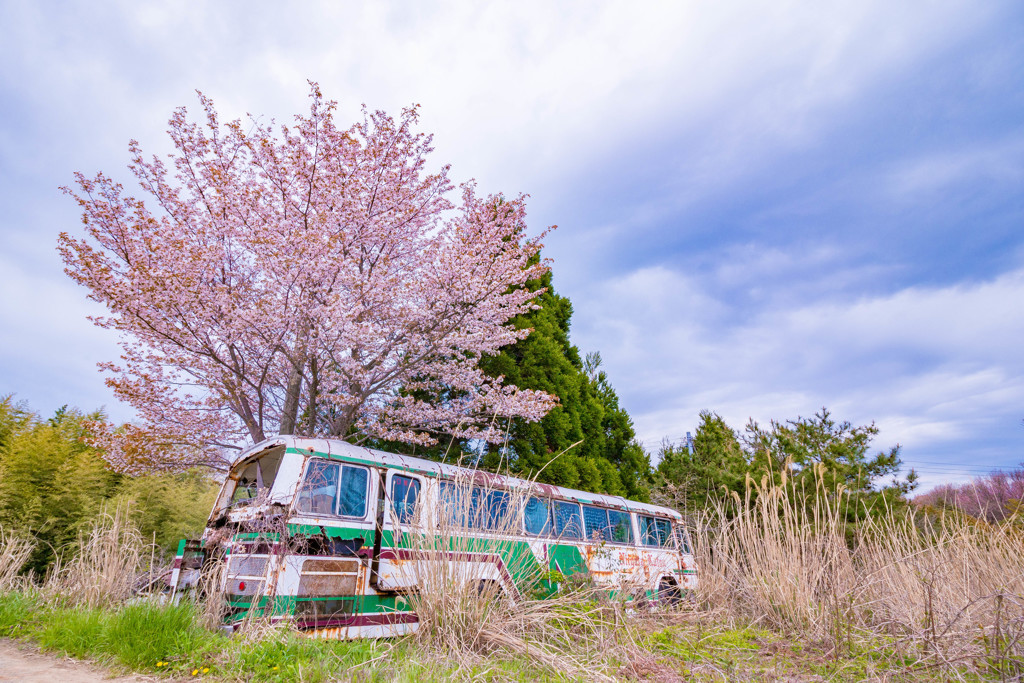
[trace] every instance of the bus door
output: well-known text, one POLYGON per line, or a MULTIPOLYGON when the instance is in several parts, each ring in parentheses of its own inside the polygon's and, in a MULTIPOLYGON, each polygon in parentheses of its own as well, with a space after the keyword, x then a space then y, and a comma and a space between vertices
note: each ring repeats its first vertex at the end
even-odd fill
POLYGON ((415 527, 423 527, 417 515, 422 514, 417 506, 425 483, 421 477, 400 471, 388 470, 384 479, 383 508, 379 517, 381 540, 378 558, 377 579, 377 589, 384 591, 405 590, 415 587, 419 580, 419 568, 413 558, 413 548, 410 542, 410 534, 415 527))

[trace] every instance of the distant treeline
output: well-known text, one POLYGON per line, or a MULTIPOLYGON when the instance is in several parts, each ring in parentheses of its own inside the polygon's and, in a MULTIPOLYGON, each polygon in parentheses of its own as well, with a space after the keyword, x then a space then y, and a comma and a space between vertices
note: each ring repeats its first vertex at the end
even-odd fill
POLYGON ((127 505, 130 517, 146 538, 154 539, 158 546, 167 550, 173 549, 179 539, 202 529, 219 485, 203 472, 132 477, 117 474, 108 468, 100 453, 85 442, 90 423, 106 420, 100 411, 88 414, 64 407, 45 420, 9 395, 0 398, 0 527, 35 539, 37 544, 27 568, 42 575, 57 557, 72 546, 80 531, 105 510, 127 505))
POLYGON ((896 445, 873 453, 872 442, 879 432, 874 424, 859 426, 835 419, 830 411, 825 408, 810 418, 801 417, 783 422, 772 420, 766 428, 751 419, 742 433, 732 428, 718 414, 708 411, 701 412, 699 424, 691 444, 663 443, 657 466, 651 475, 653 500, 676 508, 685 514, 697 513, 724 499, 744 500, 771 486, 783 485, 812 494, 818 490, 835 493, 840 488, 848 495, 846 509, 847 522, 855 523, 870 515, 881 515, 905 507, 907 494, 916 487, 917 475, 913 470, 901 477, 900 447, 896 445))
POLYGON ((930 491, 914 498, 914 504, 942 509, 955 509, 972 517, 994 523, 1002 522, 1012 518, 1018 518, 1024 510, 1021 505, 1024 495, 1024 463, 1017 468, 1007 471, 995 471, 988 475, 974 478, 966 483, 941 485, 930 491))

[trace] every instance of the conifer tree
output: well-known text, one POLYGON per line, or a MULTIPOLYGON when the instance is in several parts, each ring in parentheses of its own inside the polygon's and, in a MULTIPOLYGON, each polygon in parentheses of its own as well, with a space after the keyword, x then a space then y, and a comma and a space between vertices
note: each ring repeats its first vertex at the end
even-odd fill
POLYGON ((917 486, 917 474, 912 468, 902 480, 897 475, 902 465, 900 444, 870 455, 871 445, 879 430, 875 424, 855 426, 848 421, 837 421, 826 407, 811 418, 800 417, 783 422, 772 420, 767 429, 752 421, 747 425, 745 439, 753 471, 759 476, 768 474, 777 482, 781 481, 783 472, 793 487, 812 491, 819 486, 830 492, 841 486, 849 493, 852 504, 845 506, 848 521, 855 522, 870 514, 883 514, 904 503, 906 495, 917 486))
POLYGON ((654 480, 656 499, 686 512, 702 509, 712 501, 729 495, 733 492, 743 493, 749 464, 736 433, 718 414, 705 410, 700 413, 701 420, 691 447, 666 443, 662 446, 654 480))
POLYGON ((601 365, 600 354, 592 353, 584 360, 569 338, 572 307, 569 299, 556 293, 552 287, 551 271, 525 284, 533 291, 544 290, 535 300, 539 307, 514 319, 515 328, 533 330, 526 338, 502 349, 499 354, 482 359, 481 366, 490 376, 499 376, 518 387, 544 392, 558 398, 559 402, 545 417, 533 423, 516 417, 505 423, 506 438, 503 443, 487 447, 481 464, 488 468, 507 469, 527 477, 537 476, 539 481, 644 500, 648 497, 649 460, 642 447, 637 443, 631 418, 619 404, 618 397, 601 365))

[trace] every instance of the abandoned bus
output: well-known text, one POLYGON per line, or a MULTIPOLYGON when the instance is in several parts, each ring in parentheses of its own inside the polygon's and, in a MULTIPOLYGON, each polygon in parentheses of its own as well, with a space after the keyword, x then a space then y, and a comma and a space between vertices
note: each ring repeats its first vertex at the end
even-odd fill
POLYGON ((226 597, 225 629, 237 628, 248 613, 286 620, 318 637, 345 638, 397 636, 416 629, 417 617, 407 597, 420 587, 423 557, 439 558, 437 553, 424 553, 416 540, 438 535, 438 527, 460 510, 471 511, 455 526, 458 543, 448 540, 441 555, 447 564, 460 567, 464 581, 495 582, 500 592, 516 598, 525 582, 557 591, 561 577, 574 577, 627 599, 652 605, 676 602, 697 588, 697 569, 681 516, 673 510, 613 496, 589 493, 361 447, 346 442, 281 436, 256 444, 238 457, 220 492, 201 540, 181 542, 170 584, 177 593, 197 583, 203 563, 219 557, 225 561, 221 587, 226 597), (500 536, 502 543, 486 543, 500 536))

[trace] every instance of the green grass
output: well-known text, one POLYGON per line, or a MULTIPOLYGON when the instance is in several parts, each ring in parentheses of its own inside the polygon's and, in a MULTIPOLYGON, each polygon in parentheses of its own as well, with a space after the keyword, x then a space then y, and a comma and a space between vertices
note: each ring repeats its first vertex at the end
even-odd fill
POLYGON ((41 606, 37 603, 28 620, 22 623, 20 634, 34 641, 43 649, 78 658, 92 658, 133 670, 167 669, 180 670, 207 667, 229 640, 202 628, 195 610, 191 605, 163 606, 146 603, 127 605, 113 611, 108 610, 41 606), (157 662, 167 662, 158 667, 157 662))
MULTIPOLYGON (((0 637, 11 637, 35 643, 44 651, 95 661, 119 669, 152 674, 259 683, 282 683, 300 680, 306 683, 318 683, 334 680, 398 681, 449 680, 452 669, 445 662, 424 663, 408 640, 374 640, 340 641, 309 639, 289 631, 270 629, 262 640, 230 637, 204 629, 197 609, 187 602, 177 606, 140 602, 113 610, 64 607, 45 604, 36 593, 0 593, 0 637)), ((535 680, 539 676, 528 661, 500 662, 494 672, 502 679, 535 680)))
POLYGON ((19 592, 0 593, 0 637, 15 637, 20 635, 36 610, 39 608, 39 602, 35 596, 19 592))
MULTIPOLYGON (((269 629, 263 639, 230 637, 204 629, 198 610, 190 604, 174 606, 141 602, 114 609, 86 609, 47 605, 36 593, 0 593, 0 635, 33 642, 44 650, 78 658, 95 660, 112 668, 160 676, 234 682, 281 683, 296 681, 319 683, 334 680, 388 681, 439 681, 470 678, 488 680, 564 680, 528 658, 497 652, 460 664, 457 657, 421 651, 412 639, 337 641, 309 639, 287 630, 269 629)), ((803 642, 800 638, 750 626, 724 627, 697 613, 687 618, 658 622, 655 618, 634 627, 644 631, 636 641, 638 649, 627 654, 627 661, 608 661, 622 678, 659 679, 682 677, 699 681, 816 680, 856 681, 874 677, 913 681, 931 680, 937 674, 889 643, 879 641, 876 647, 857 646, 837 657, 825 652, 827 642, 803 642)), ((587 625, 582 615, 568 610, 563 617, 584 630, 587 625)), ((963 680, 985 680, 971 671, 959 674, 963 680)))

